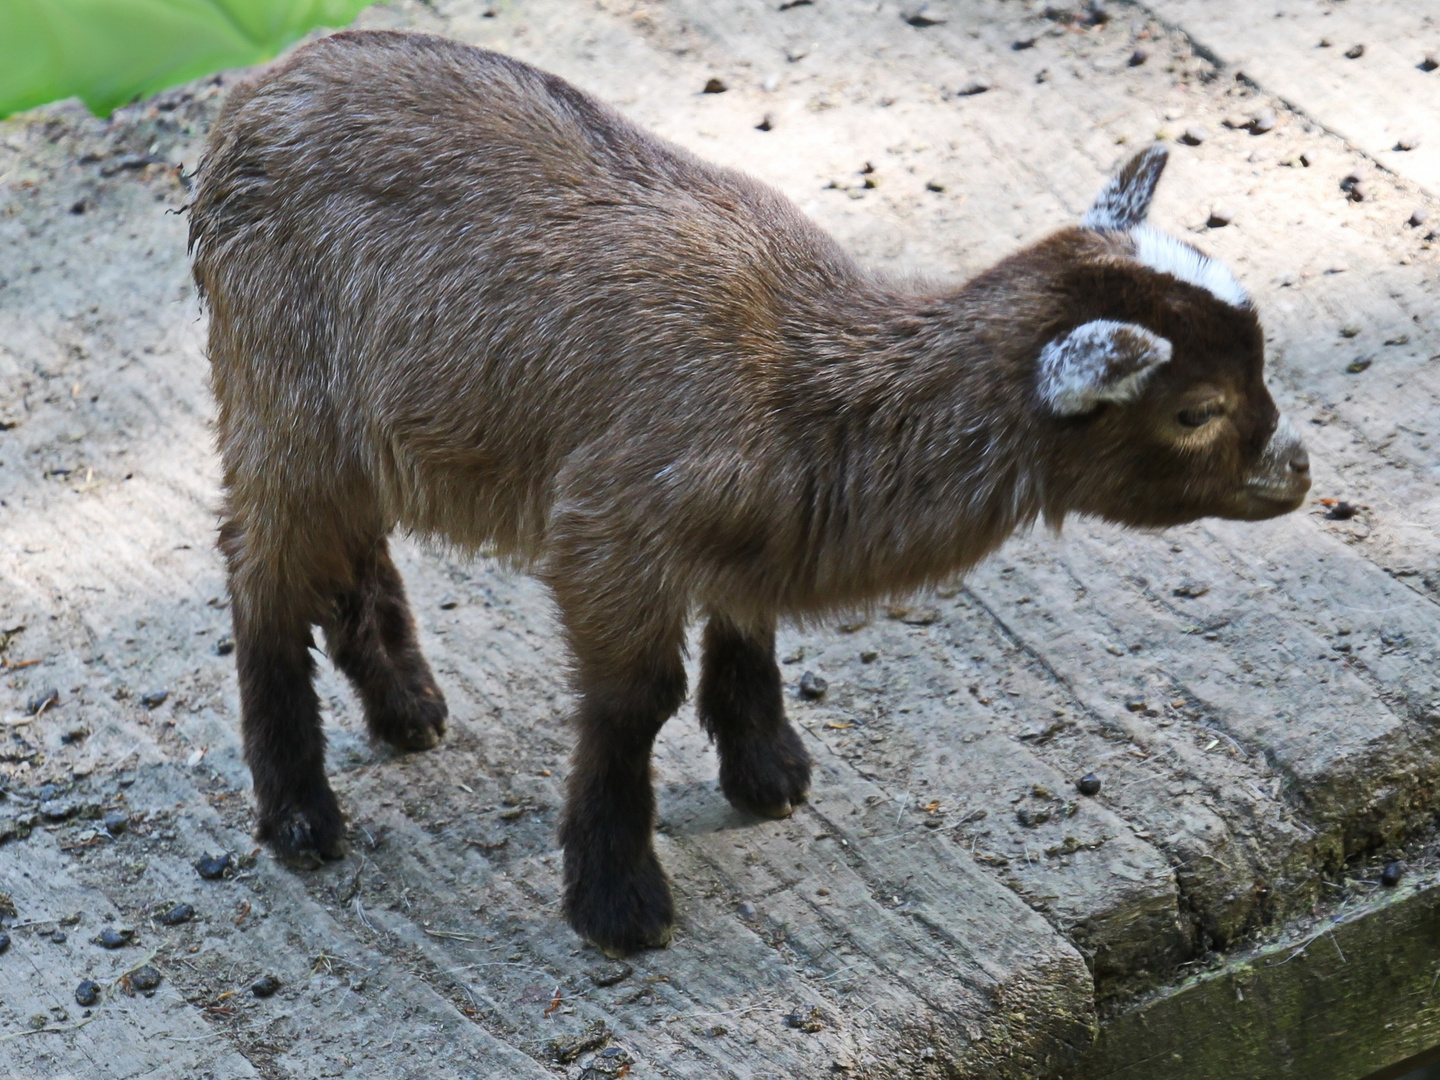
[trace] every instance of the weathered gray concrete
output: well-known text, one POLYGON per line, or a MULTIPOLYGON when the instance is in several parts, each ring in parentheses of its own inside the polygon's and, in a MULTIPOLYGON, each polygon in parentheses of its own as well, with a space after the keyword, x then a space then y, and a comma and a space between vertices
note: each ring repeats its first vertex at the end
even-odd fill
POLYGON ((66 105, 0 123, 0 625, 0 651, 0 827, 35 813, 42 783, 82 806, 129 811, 131 828, 111 838, 93 819, 46 822, 0 845, 0 887, 18 908, 0 970, 0 1076, 567 1076, 614 1059, 558 1061, 551 1041, 603 1020, 639 1076, 1074 1076, 1097 1024, 1277 936, 1304 934, 1316 912, 1370 903, 1380 862, 1408 853, 1410 883, 1434 873, 1427 840, 1440 775, 1435 423, 1440 347, 1434 230, 1405 224, 1416 206, 1440 212, 1430 158, 1384 151, 1386 110, 1423 109, 1410 85, 1440 88, 1440 72, 1387 75, 1392 59, 1440 46, 1413 6, 1300 5, 1287 20, 1238 4, 1114 5, 1104 27, 1044 17, 1044 5, 1002 0, 929 5, 945 22, 916 28, 894 3, 574 0, 503 4, 437 0, 372 8, 361 23, 432 30, 501 49, 565 75, 671 139, 775 183, 870 266, 955 280, 1071 219, 1130 147, 1203 124, 1201 145, 1175 144, 1153 220, 1227 259, 1258 299, 1271 335, 1271 385, 1312 442, 1316 501, 1293 517, 1256 525, 1207 522, 1153 536, 1073 521, 1061 537, 1020 537, 958 587, 854 626, 787 630, 781 644, 788 684, 813 669, 831 684, 823 701, 790 703, 820 765, 813 803, 786 823, 752 822, 727 808, 690 707, 663 732, 657 757, 662 855, 676 882, 682 923, 674 947, 639 957, 616 984, 557 918, 556 818, 568 749, 562 654, 544 590, 493 565, 403 542, 400 555, 429 655, 452 706, 452 731, 439 751, 405 759, 369 748, 349 689, 322 663, 333 775, 353 825, 351 857, 316 874, 289 874, 261 852, 230 881, 203 882, 189 864, 204 851, 252 852, 231 660, 214 651, 228 624, 213 534, 217 487, 200 313, 186 274, 182 181, 228 80, 188 87, 99 122, 66 105), (147 959, 166 979, 152 999, 115 989, 89 1018, 73 1001, 81 977, 110 983, 147 959), (1346 21, 1331 51, 1340 92, 1307 73, 1315 27, 1346 21), (110 953, 89 940, 111 924, 138 928, 139 943, 110 953), (190 901, 198 918, 175 929, 151 921, 158 904, 190 901), (1367 200, 1352 203, 1340 183, 1356 164, 1371 166, 1367 200), (1223 125, 1268 107, 1278 123, 1264 135, 1223 125), (1072 781, 1093 770, 1105 781, 1099 798, 1080 798, 1072 781), (29 719, 26 700, 53 686, 59 704, 29 719), (284 984, 269 1000, 246 989, 265 972, 284 984), (1323 497, 1362 507, 1352 519, 1329 519, 1323 497), (1358 62, 1335 56, 1354 38, 1368 45, 1358 62), (1217 204, 1234 224, 1204 227, 1217 204))

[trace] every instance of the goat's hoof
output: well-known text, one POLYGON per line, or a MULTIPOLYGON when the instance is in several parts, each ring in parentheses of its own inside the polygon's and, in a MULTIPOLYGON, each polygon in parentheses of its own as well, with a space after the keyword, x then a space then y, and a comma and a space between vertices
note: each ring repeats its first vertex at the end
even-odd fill
MULTIPOLYGON (((793 815, 795 807, 791 802, 777 803, 759 803, 733 798, 729 798, 730 803, 737 808, 756 816, 776 820, 783 820, 793 815)), ((799 802, 804 802, 806 798, 802 797, 799 802)))
POLYGON ((618 958, 642 949, 662 948, 670 944, 674 930, 674 909, 668 881, 652 850, 639 865, 628 872, 596 868, 593 873, 580 872, 566 888, 565 909, 568 922, 575 931, 611 958, 618 958))
POLYGON ((382 711, 369 720, 368 726, 372 735, 397 750, 405 752, 420 752, 434 748, 440 743, 446 730, 448 707, 443 696, 438 690, 429 690, 415 695, 408 699, 403 707, 382 711))
POLYGON ((267 844, 279 861, 292 868, 308 870, 318 868, 324 861, 343 858, 346 852, 344 819, 332 792, 326 787, 322 792, 299 804, 290 803, 277 810, 262 812, 255 831, 256 838, 267 844))
POLYGON ((807 801, 811 776, 811 760, 795 730, 787 724, 769 741, 721 749, 720 787, 731 805, 759 816, 778 819, 790 816, 795 807, 807 801))

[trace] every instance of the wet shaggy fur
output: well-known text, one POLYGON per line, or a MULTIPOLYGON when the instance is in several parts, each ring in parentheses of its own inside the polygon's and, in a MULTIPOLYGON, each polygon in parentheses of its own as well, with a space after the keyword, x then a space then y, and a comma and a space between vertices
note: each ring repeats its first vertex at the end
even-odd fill
MULTIPOLYGON (((443 735, 447 708, 421 653, 386 538, 397 527, 526 564, 553 590, 573 660, 576 746, 563 821, 565 911, 576 930, 613 953, 668 941, 674 916, 668 884, 652 845, 651 743, 687 694, 682 648, 688 619, 706 617, 697 711, 719 749, 721 789, 735 805, 778 817, 806 798, 811 762, 785 715, 773 644, 777 618, 816 618, 954 576, 1041 515, 1057 525, 1070 512, 1154 527, 1212 514, 1259 518, 1293 507, 1297 453, 1274 444, 1278 415, 1262 381, 1263 339, 1255 311, 1136 260, 1133 236, 1164 161, 1148 157, 1111 185, 1096 226, 1065 229, 960 287, 915 291, 869 276, 773 189, 655 138, 560 79, 505 57, 434 37, 374 32, 326 37, 233 91, 212 134, 190 218, 195 277, 206 299, 226 503, 221 538, 232 599, 246 757, 254 777, 259 833, 279 854, 304 863, 343 852, 344 820, 323 771, 323 740, 309 652, 313 626, 362 699, 371 733, 400 748, 426 749, 443 735), (1127 394, 1061 414, 1047 407, 1037 363, 1046 345, 1097 319, 1139 328, 1124 341, 1167 340, 1165 357, 1129 355, 1127 394)), ((1069 374, 1090 381, 1116 377, 1102 362, 1069 374)))

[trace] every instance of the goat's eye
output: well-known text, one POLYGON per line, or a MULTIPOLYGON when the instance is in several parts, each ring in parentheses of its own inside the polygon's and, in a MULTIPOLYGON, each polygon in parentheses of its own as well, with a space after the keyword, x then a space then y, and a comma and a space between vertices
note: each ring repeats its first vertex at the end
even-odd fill
POLYGON ((1198 407, 1180 411, 1177 415, 1178 422, 1183 426, 1191 428, 1199 428, 1212 419, 1224 414, 1224 406, 1219 402, 1210 402, 1198 407))

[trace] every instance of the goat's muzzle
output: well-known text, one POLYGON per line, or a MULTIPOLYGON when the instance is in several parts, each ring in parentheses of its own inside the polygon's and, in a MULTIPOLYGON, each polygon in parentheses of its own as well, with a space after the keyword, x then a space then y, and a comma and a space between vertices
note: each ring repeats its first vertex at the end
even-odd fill
POLYGON ((1234 517, 1250 520, 1257 520, 1280 515, 1296 509, 1302 504, 1311 484, 1309 455, 1297 430, 1287 417, 1282 415, 1260 459, 1246 480, 1234 517))

